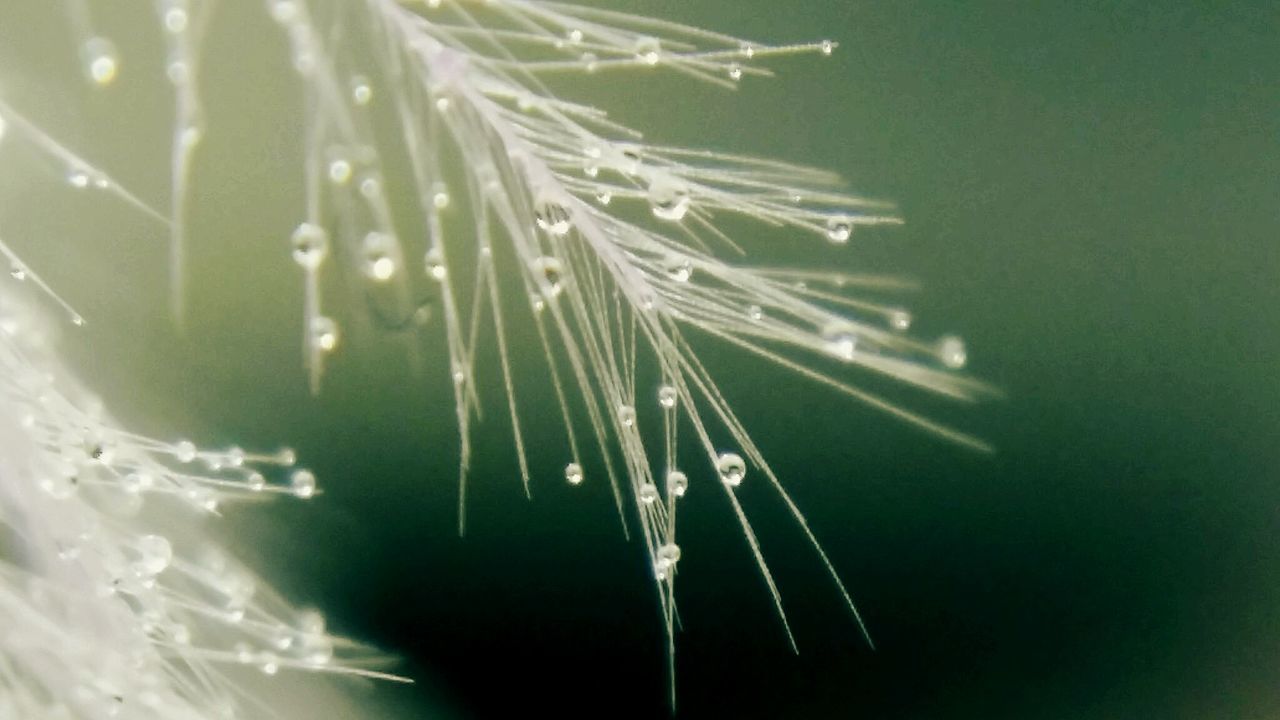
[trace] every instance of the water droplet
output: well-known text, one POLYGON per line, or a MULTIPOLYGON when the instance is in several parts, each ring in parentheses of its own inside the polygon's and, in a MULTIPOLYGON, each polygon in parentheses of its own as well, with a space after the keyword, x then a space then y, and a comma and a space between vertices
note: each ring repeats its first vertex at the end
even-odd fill
POLYGON ((362 242, 363 267, 365 276, 376 282, 385 282, 395 275, 398 264, 395 259, 396 241, 394 237, 387 233, 379 231, 372 231, 367 234, 362 242))
POLYGON ((740 64, 733 62, 728 67, 728 75, 731 80, 736 81, 741 79, 743 72, 740 64))
POLYGON ((854 358, 857 348, 858 338, 854 326, 847 322, 840 320, 836 320, 829 323, 823 328, 821 333, 827 352, 836 357, 848 361, 854 358))
POLYGON ((142 573, 148 575, 157 575, 168 567, 173 557, 173 552, 171 544, 165 537, 158 535, 145 535, 138 539, 136 547, 139 557, 136 567, 142 573))
POLYGON ((834 244, 843 244, 848 241, 853 231, 853 223, 851 218, 846 215, 840 214, 829 217, 826 222, 826 237, 834 244))
POLYGON ((647 195, 653 214, 660 219, 675 221, 681 220, 689 210, 690 199, 688 186, 681 180, 665 173, 657 173, 650 178, 647 195))
POLYGON ((686 494, 689 482, 685 473, 677 470, 673 470, 668 472, 666 480, 668 493, 673 497, 680 498, 686 494))
POLYGON ((114 45, 109 39, 101 37, 94 37, 86 41, 81 52, 86 72, 90 80, 100 86, 105 86, 110 84, 118 77, 119 63, 117 52, 114 45))
POLYGON ((173 453, 176 459, 182 463, 190 463, 196 458, 197 452, 196 446, 190 440, 181 440, 173 446, 173 453))
POLYGON ((189 19, 186 10, 180 7, 173 7, 166 10, 163 16, 163 22, 166 30, 171 33, 176 34, 183 32, 187 28, 189 19))
POLYGON ((567 34, 568 41, 575 44, 582 42, 584 36, 582 30, 574 28, 570 30, 567 34))
POLYGON ((666 409, 672 409, 677 405, 678 394, 677 390, 674 386, 668 385, 662 385, 658 391, 658 398, 660 406, 666 409))
POLYGON ((909 329, 912 322, 912 316, 908 311, 901 309, 894 309, 889 312, 888 317, 888 322, 891 329, 901 332, 909 329))
POLYGON ((247 476, 245 481, 248 488, 254 492, 260 492, 266 487, 266 479, 260 472, 254 471, 247 476))
POLYGON ((675 255, 666 258, 664 265, 664 270, 668 277, 677 282, 686 282, 690 280, 693 270, 692 262, 687 258, 675 255))
POLYGON ((90 186, 90 177, 88 172, 80 169, 75 169, 68 174, 67 179, 69 184, 78 189, 84 189, 90 186))
POLYGON ((369 104, 373 96, 373 90, 367 78, 361 75, 358 75, 352 78, 351 85, 351 96, 354 103, 359 106, 364 106, 369 104))
POLYGON ((27 273, 26 269, 16 261, 11 262, 11 269, 10 274, 15 280, 22 281, 26 279, 27 273))
POLYGON ((746 464, 742 457, 735 453, 726 452, 719 455, 716 462, 716 468, 722 482, 727 486, 735 488, 741 485, 746 473, 746 464))
POLYGON ((328 254, 328 237, 324 229, 311 223, 303 222, 296 228, 291 237, 293 259, 300 266, 308 270, 316 270, 328 254))
POLYGON ((659 548, 657 554, 658 563, 664 565, 669 568, 679 561, 681 554, 679 546, 673 543, 666 543, 659 548))
POLYGON ((627 404, 623 404, 618 407, 618 419, 624 427, 633 427, 636 419, 636 413, 634 407, 627 404))
POLYGON ((333 659, 333 643, 326 635, 311 635, 305 639, 302 651, 304 661, 313 666, 325 666, 333 659))
POLYGON ((536 259, 532 264, 532 270, 539 280, 539 288, 543 295, 549 299, 557 298, 563 290, 564 272, 563 266, 559 259, 549 256, 544 256, 536 259))
POLYGON ((635 55, 637 60, 644 64, 652 66, 657 65, 660 60, 661 54, 661 44, 658 39, 650 36, 644 36, 637 38, 635 44, 635 55))
POLYGON ((275 675, 279 670, 279 660, 275 654, 264 650, 258 657, 259 668, 265 675, 275 675))
POLYGON ((566 465, 565 472, 566 480, 572 485, 578 485, 582 483, 584 478, 582 467, 577 463, 570 463, 566 465))
POLYGON ((638 492, 639 500, 644 504, 652 504, 658 499, 659 495, 657 487, 652 482, 645 482, 640 485, 638 492))
POLYGON ((312 319, 310 326, 310 341, 313 348, 325 353, 331 352, 336 348, 339 339, 338 326, 332 318, 324 316, 318 316, 312 319))
POLYGON ((953 369, 963 368, 967 361, 967 351, 963 340, 956 336, 951 335, 940 338, 937 349, 939 360, 947 367, 953 369))
POLYGON ((750 305, 747 310, 747 314, 750 319, 754 321, 760 321, 763 317, 763 309, 758 305, 750 305))
POLYGON ((597 71, 599 58, 595 53, 586 52, 581 55, 580 60, 589 74, 597 71))
POLYGON ((606 206, 610 204, 612 199, 612 193, 608 191, 600 191, 595 196, 598 203, 603 206, 606 206))
POLYGON ((296 19, 298 11, 296 0, 275 0, 271 4, 270 9, 270 13, 273 19, 280 23, 285 24, 291 22, 296 19))
POLYGON ((428 250, 424 259, 426 272, 428 276, 437 281, 443 281, 447 275, 447 270, 444 263, 442 250, 438 247, 433 247, 428 250))
POLYGON ((619 172, 628 175, 634 175, 638 173, 644 159, 644 154, 641 146, 633 143, 619 143, 614 146, 610 155, 611 161, 619 172))
POLYGON ((290 487, 293 494, 298 498, 307 499, 313 497, 316 491, 316 480, 315 476, 311 471, 304 469, 298 469, 293 472, 290 477, 290 487))
POLYGON ((563 236, 569 233, 572 226, 570 213, 564 204, 549 196, 544 195, 538 197, 534 204, 535 219, 538 227, 553 236, 563 236))
POLYGON ((450 198, 446 184, 443 182, 437 181, 432 184, 432 204, 437 209, 442 210, 448 207, 450 203, 450 198))
POLYGON ((166 65, 166 75, 172 84, 176 86, 181 86, 186 84, 190 78, 190 69, 187 62, 180 60, 173 60, 166 65))
POLYGON ((824 56, 828 56, 832 55, 835 45, 834 41, 828 40, 823 40, 820 44, 820 50, 824 56))
POLYGON ((344 185, 348 183, 352 176, 353 169, 351 164, 348 160, 339 158, 330 162, 328 169, 328 176, 331 182, 338 185, 344 185))

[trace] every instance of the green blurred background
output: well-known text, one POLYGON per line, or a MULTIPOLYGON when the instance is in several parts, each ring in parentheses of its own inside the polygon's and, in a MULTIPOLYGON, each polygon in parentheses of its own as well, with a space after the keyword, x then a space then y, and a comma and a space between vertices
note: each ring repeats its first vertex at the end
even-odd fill
MULTIPOLYGON (((608 5, 772 43, 835 38, 839 51, 766 62, 779 76, 727 92, 660 75, 622 74, 556 87, 602 106, 655 141, 759 154, 839 170, 858 192, 896 202, 908 224, 835 249, 809 238, 745 238, 763 260, 891 273, 917 279, 924 289, 905 298, 925 336, 957 331, 968 340, 972 372, 1004 390, 1005 400, 962 408, 888 386, 890 397, 987 439, 998 449, 991 457, 953 447, 770 367, 709 346, 705 358, 852 590, 879 648, 868 650, 800 532, 762 488, 744 485, 741 495, 778 579, 801 652, 792 656, 728 505, 697 477, 681 514, 679 716, 686 718, 1271 718, 1280 716, 1280 49, 1280 7, 1264 2, 621 2, 608 5)), ((163 237, 119 204, 4 180, 0 193, 29 193, 1 213, 7 235, 92 321, 67 349, 118 413, 163 438, 185 433, 208 444, 295 445, 326 488, 316 500, 237 511, 228 521, 245 557, 293 597, 324 607, 336 628, 400 653, 419 686, 358 690, 371 701, 432 717, 661 717, 667 713, 662 628, 641 545, 624 540, 603 482, 569 489, 561 478, 568 452, 542 387, 522 388, 535 479, 532 502, 522 496, 495 367, 484 368, 488 411, 477 433, 466 538, 456 537, 456 437, 440 346, 426 348, 416 369, 401 339, 358 330, 333 361, 320 398, 309 397, 299 363, 300 278, 282 248, 300 212, 294 86, 280 41, 253 3, 223 5, 206 60, 210 129, 197 167, 186 331, 167 321, 163 237)), ((167 196, 168 97, 127 70, 154 65, 143 44, 111 93, 70 93, 77 72, 61 17, 25 0, 0 13, 4 96, 86 148, 146 198, 167 196)), ((126 38, 134 21, 124 14, 102 21, 126 38)))

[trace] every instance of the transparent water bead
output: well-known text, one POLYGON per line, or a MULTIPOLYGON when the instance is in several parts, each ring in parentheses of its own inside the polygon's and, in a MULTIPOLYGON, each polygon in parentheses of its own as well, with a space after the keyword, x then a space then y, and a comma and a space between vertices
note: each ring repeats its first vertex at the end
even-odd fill
POLYGON ((119 60, 116 48, 109 39, 101 37, 94 37, 86 40, 82 48, 82 59, 85 71, 90 80, 99 86, 105 86, 110 84, 117 78, 119 70, 119 60))
POLYGON ((891 329, 901 332, 909 330, 912 322, 912 316, 908 311, 900 309, 891 310, 888 316, 888 322, 891 329))
POLYGON ((967 363, 967 349, 962 339, 953 335, 948 335, 939 340, 937 348, 938 357, 945 366, 952 369, 962 368, 967 363))
POLYGON ((331 161, 328 167, 328 176, 331 182, 337 185, 345 185, 351 180, 353 172, 353 168, 350 162, 344 158, 339 158, 331 161))
POLYGON ((657 38, 649 36, 644 36, 637 39, 635 43, 635 55, 637 60, 644 64, 652 66, 657 65, 661 58, 661 43, 657 38))
POLYGON ((829 217, 826 222, 826 236, 831 243, 835 244, 845 244, 851 237, 854 227, 853 219, 848 216, 840 214, 829 217))
POLYGON ((171 563, 173 556, 172 546, 167 539, 159 535, 145 535, 138 539, 136 547, 138 553, 137 570, 143 574, 153 576, 163 572, 171 563))
POLYGON ((636 412, 633 406, 627 404, 619 405, 618 412, 618 418, 624 427, 630 427, 634 426, 636 419, 636 412))
POLYGON ((432 184, 432 204, 437 209, 442 210, 448 207, 451 200, 447 186, 444 182, 438 181, 432 184))
POLYGON ((692 275, 693 269, 692 261, 687 258, 676 256, 672 256, 666 259, 664 266, 664 270, 668 277, 677 282, 683 283, 689 281, 692 275))
POLYGON ((539 285, 540 289, 544 296, 551 299, 559 296, 563 290, 564 274, 563 265, 559 259, 551 256, 543 256, 535 260, 532 265, 532 270, 542 281, 539 285))
POLYGON ((565 205, 555 198, 548 196, 540 196, 534 203, 535 220, 538 227, 549 234, 555 236, 563 236, 568 234, 572 227, 571 216, 565 205))
POLYGON ((658 563, 669 568, 677 563, 681 556, 681 551, 678 545, 674 543, 666 543, 659 548, 657 554, 658 563))
POLYGON ((358 106, 364 106, 369 104, 373 97, 373 90, 368 79, 360 74, 351 79, 351 92, 352 102, 358 106))
POLYGON ((166 65, 165 73, 167 77, 173 85, 178 86, 185 85, 190 79, 190 68, 187 62, 180 60, 173 60, 166 65))
POLYGON ((394 276, 397 270, 397 263, 395 259, 396 241, 394 237, 387 233, 379 231, 372 231, 365 235, 361 249, 363 261, 363 270, 366 277, 375 282, 386 282, 394 276))
POLYGON ((328 253, 328 239, 326 231, 322 228, 309 222, 304 222, 299 224, 291 236, 292 254, 294 261, 300 266, 308 270, 315 270, 321 265, 328 253))
POLYGON ((720 454, 717 459, 716 468, 722 482, 728 487, 735 488, 741 485, 746 473, 746 464, 742 457, 735 453, 726 452, 720 454))
POLYGON ((690 205, 689 187, 680 179, 665 173, 657 173, 650 179, 647 191, 647 198, 654 216, 664 220, 679 221, 686 215, 690 205))
POLYGON ((189 17, 187 11, 181 7, 170 7, 163 13, 163 21, 166 31, 175 34, 179 34, 186 30, 189 22, 189 17))
POLYGON ((666 543, 660 547, 655 555, 654 564, 656 578, 660 581, 666 580, 670 575, 671 570, 676 564, 680 558, 680 548, 675 543, 666 543))
POLYGON ((339 338, 337 323, 332 318, 325 316, 317 316, 311 321, 310 330, 310 341, 313 348, 326 353, 332 352, 337 346, 339 338))
POLYGON ((583 481, 584 477, 583 470, 580 464, 576 463, 568 463, 565 468, 565 476, 567 481, 572 485, 580 485, 583 481))
POLYGON ((731 80, 737 81, 741 79, 742 75, 742 69, 740 64, 733 62, 728 67, 728 75, 731 80))
POLYGON ((640 501, 644 504, 652 504, 658 499, 659 495, 657 487, 651 482, 643 482, 638 489, 638 496, 640 501))
POLYGON ((426 252, 424 259, 424 265, 427 275, 431 278, 437 281, 443 281, 447 275, 447 270, 444 263, 443 254, 439 247, 433 247, 426 252))
POLYGON ((191 441, 185 440, 181 440, 174 445, 173 450, 174 457, 180 462, 187 463, 193 462, 197 455, 197 448, 191 441))
POLYGON ((292 22, 297 19, 298 11, 297 0, 273 0, 270 5, 270 14, 274 20, 282 24, 287 24, 292 22))
POLYGON ((659 405, 665 409, 671 410, 676 406, 678 398, 678 391, 674 386, 668 385, 662 385, 658 391, 658 397, 659 405))
POLYGON ((304 469, 298 469, 293 472, 290 477, 290 490, 297 498, 306 499, 313 497, 316 491, 317 484, 315 475, 311 471, 304 469))
POLYGON ((842 360, 849 361, 854 358, 857 347, 857 335, 852 325, 842 321, 833 321, 824 327, 821 334, 828 353, 842 360))
POLYGON ((667 473, 666 481, 668 494, 677 498, 684 497, 687 491, 689 483, 688 479, 685 473, 677 470, 673 470, 667 473))
POLYGON ((363 177, 360 181, 358 187, 360 194, 368 200, 375 200, 382 196, 382 183, 380 179, 377 175, 370 173, 363 177))

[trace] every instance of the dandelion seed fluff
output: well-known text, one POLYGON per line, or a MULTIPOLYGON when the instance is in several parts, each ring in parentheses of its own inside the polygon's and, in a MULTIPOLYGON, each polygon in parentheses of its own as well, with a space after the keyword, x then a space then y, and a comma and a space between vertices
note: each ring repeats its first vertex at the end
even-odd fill
POLYGON ((0 623, 0 716, 15 718, 247 718, 244 691, 233 678, 237 666, 247 661, 272 672, 288 668, 387 676, 348 664, 375 657, 355 644, 327 635, 312 614, 299 614, 246 569, 233 561, 204 535, 195 519, 237 499, 265 492, 290 492, 304 498, 314 493, 314 477, 306 478, 307 492, 299 492, 297 469, 291 486, 281 477, 282 455, 249 453, 239 448, 205 451, 186 441, 168 442, 134 434, 124 428, 58 363, 53 335, 57 322, 36 311, 12 289, 0 290, 0 500, 0 623), (280 637, 290 638, 290 652, 267 655, 280 637), (268 485, 263 474, 278 478, 268 485))
MULTIPOLYGON (((514 454, 526 492, 534 481, 526 451, 527 416, 556 417, 566 443, 562 483, 609 485, 621 521, 638 526, 659 590, 670 658, 674 657, 675 582, 680 558, 698 550, 678 544, 677 500, 690 491, 720 492, 736 518, 785 626, 782 599, 736 491, 746 482, 771 487, 820 556, 856 618, 853 601, 790 497, 690 343, 693 336, 711 337, 937 435, 981 449, 982 443, 858 387, 851 374, 877 375, 961 400, 981 398, 987 388, 957 373, 968 357, 960 340, 915 339, 907 311, 857 296, 878 282, 869 276, 752 266, 721 219, 736 216, 787 233, 797 247, 854 244, 866 228, 900 223, 889 204, 844 193, 834 174, 781 162, 652 143, 596 108, 551 92, 554 79, 570 74, 597 79, 620 73, 674 73, 705 84, 734 88, 768 72, 761 63, 784 53, 832 54, 834 41, 773 47, 667 22, 560 3, 507 0, 267 0, 258 21, 276 24, 303 100, 291 127, 302 159, 300 204, 275 246, 297 274, 303 359, 310 388, 320 393, 327 361, 357 345, 344 324, 362 307, 384 328, 413 330, 424 344, 444 345, 460 445, 459 530, 465 529, 465 500, 475 423, 482 402, 475 377, 483 342, 494 342, 514 454), (525 407, 513 365, 540 362, 556 399, 554 408, 525 407), (534 328, 537 344, 513 344, 511 327, 534 328), (675 469, 690 442, 702 462, 675 469), (645 368, 655 369, 662 386, 640 387, 645 368), (423 314, 422 296, 437 298, 436 313, 423 314), (588 448, 604 462, 588 464, 588 448)), ((156 19, 168 53, 174 116, 169 207, 138 197, 0 100, 0 124, 67 167, 71 187, 110 194, 163 224, 169 234, 174 309, 182 317, 194 158, 204 147, 205 108, 198 89, 205 62, 201 33, 213 4, 161 2, 156 19)), ((226 497, 222 482, 194 481, 173 468, 202 459, 218 461, 214 479, 232 475, 238 492, 274 489, 305 499, 318 491, 308 470, 273 479, 268 466, 294 464, 288 456, 210 455, 191 444, 157 444, 142 451, 146 467, 120 467, 119 485, 131 495, 169 494, 207 512, 226 497)), ((325 647, 299 657, 287 646, 219 648, 217 658, 255 665, 267 675, 329 655, 325 647)), ((115 45, 96 44, 84 58, 95 92, 134 68, 119 62, 115 45)), ((49 496, 85 502, 65 472, 42 475, 49 496)), ((112 468, 141 451, 126 441, 106 466, 112 468)), ((183 558, 179 542, 174 563, 156 577, 169 577, 183 558)))

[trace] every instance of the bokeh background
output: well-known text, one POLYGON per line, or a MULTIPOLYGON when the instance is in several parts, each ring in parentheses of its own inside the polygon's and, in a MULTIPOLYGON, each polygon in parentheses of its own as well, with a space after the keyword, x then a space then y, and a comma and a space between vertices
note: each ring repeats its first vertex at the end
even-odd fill
MULTIPOLYGON (((763 364, 707 344, 705 358, 849 585, 878 645, 868 649, 802 535, 773 499, 748 481, 741 493, 780 585, 801 653, 793 656, 729 508, 706 476, 696 477, 680 516, 679 718, 1271 718, 1280 716, 1280 105, 1280 8, 1262 2, 820 2, 613 0, 604 4, 777 44, 832 37, 838 52, 768 61, 777 79, 747 79, 735 93, 641 72, 559 83, 558 91, 599 104, 655 141, 772 156, 840 171, 856 191, 898 203, 906 226, 858 235, 846 249, 777 234, 744 237, 759 262, 883 272, 919 280, 922 289, 904 298, 924 335, 958 332, 968 340, 971 371, 1006 393, 1001 401, 963 408, 881 384, 892 398, 989 440, 993 456, 954 447, 763 364)), ((478 429, 465 538, 456 535, 456 438, 440 344, 407 354, 404 339, 359 326, 333 361, 321 396, 308 396, 299 349, 301 280, 283 248, 301 211, 294 85, 280 40, 255 3, 223 3, 205 58, 211 123, 193 178, 193 237, 185 329, 169 321, 163 235, 132 211, 104 198, 69 196, 41 175, 5 180, 4 236, 90 317, 90 328, 67 339, 68 353, 119 414, 154 434, 263 447, 291 444, 321 478, 325 492, 310 503, 284 502, 232 512, 221 531, 290 597, 323 607, 336 628, 400 654, 418 685, 353 688, 371 718, 394 709, 409 717, 662 717, 668 715, 661 621, 642 546, 625 540, 604 483, 568 488, 561 478, 567 452, 546 387, 522 385, 535 479, 531 502, 521 490, 494 366, 481 368, 490 410, 478 429)), ((120 83, 104 94, 79 90, 74 45, 59 14, 25 0, 0 11, 0 76, 5 97, 102 162, 145 198, 166 197, 169 100, 158 88, 154 38, 128 47, 120 83)), ((119 38, 139 31, 124 9, 101 20, 119 38)))

